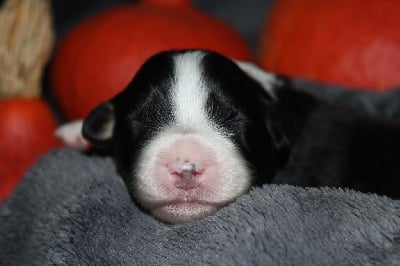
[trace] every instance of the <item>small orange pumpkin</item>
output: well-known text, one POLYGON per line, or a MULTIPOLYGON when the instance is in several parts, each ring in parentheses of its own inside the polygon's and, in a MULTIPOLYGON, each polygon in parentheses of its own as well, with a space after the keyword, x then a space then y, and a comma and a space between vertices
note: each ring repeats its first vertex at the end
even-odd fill
POLYGON ((0 202, 10 194, 25 172, 36 160, 40 156, 54 147, 60 146, 61 142, 53 136, 57 127, 57 124, 52 112, 47 104, 41 97, 41 82, 43 69, 49 57, 53 41, 53 33, 51 25, 50 0, 18 0, 6 0, 0 8, 0 23, 1 27, 0 34, 0 101, 0 202))
POLYGON ((44 154, 54 147, 61 146, 61 142, 55 138, 54 133, 57 127, 57 123, 53 116, 52 112, 45 101, 41 98, 33 99, 14 98, 9 100, 0 100, 0 152, 1 156, 0 165, 0 201, 11 193, 18 182, 27 169, 37 160, 38 156, 44 154))

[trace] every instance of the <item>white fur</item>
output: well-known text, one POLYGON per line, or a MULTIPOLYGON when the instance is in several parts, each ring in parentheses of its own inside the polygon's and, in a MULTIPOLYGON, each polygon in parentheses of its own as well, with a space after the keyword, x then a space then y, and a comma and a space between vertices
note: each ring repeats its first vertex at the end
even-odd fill
MULTIPOLYGON (((239 150, 229 138, 229 133, 224 131, 210 120, 206 111, 206 103, 209 90, 203 80, 203 73, 201 61, 204 56, 204 52, 196 51, 177 55, 174 60, 175 77, 170 96, 172 100, 173 116, 169 125, 165 126, 147 145, 139 157, 137 167, 132 174, 136 177, 135 184, 129 184, 137 192, 137 197, 155 216, 169 222, 179 222, 188 221, 206 216, 240 196, 250 188, 251 171, 239 150), (211 184, 198 193, 187 192, 179 192, 179 190, 164 186, 154 172, 162 154, 176 143, 186 138, 198 143, 210 153, 207 159, 213 161, 218 168, 218 175, 212 177, 211 184), (187 193, 189 198, 195 197, 200 202, 213 203, 209 205, 187 207, 173 207, 164 209, 163 213, 157 215, 157 210, 152 210, 152 203, 175 200, 185 194, 181 193, 187 193)), ((254 65, 250 63, 236 61, 241 68, 258 82, 274 97, 274 89, 279 83, 275 76, 261 70, 254 65)), ((83 148, 88 146, 81 136, 82 121, 77 121, 63 126, 58 129, 56 135, 64 140, 68 145, 83 148)))
POLYGON ((83 122, 82 120, 76 120, 63 125, 58 128, 55 133, 55 136, 63 140, 63 141, 67 146, 81 149, 85 149, 89 147, 89 143, 84 139, 81 132, 82 132, 82 128, 83 122))
POLYGON ((274 74, 265 71, 260 68, 254 64, 253 63, 236 60, 235 59, 236 64, 245 72, 251 77, 262 85, 262 86, 271 96, 271 97, 275 98, 275 92, 274 90, 279 87, 280 83, 279 81, 274 74))
MULTIPOLYGON (((201 69, 199 69, 199 63, 204 53, 200 52, 192 52, 192 60, 185 60, 186 56, 179 56, 176 60, 178 74, 179 78, 176 92, 179 91, 176 106, 180 106, 176 114, 180 121, 185 121, 187 122, 182 124, 202 125, 207 124, 204 119, 204 113, 202 109, 204 106, 204 101, 203 96, 196 86, 192 82, 196 80, 199 82, 198 86, 201 86, 201 69), (197 111, 202 110, 202 112, 197 111)), ((274 90, 281 84, 274 74, 262 70, 253 63, 235 60, 238 66, 251 77, 261 84, 268 93, 275 98, 275 94, 274 90)), ((58 128, 55 134, 60 139, 68 146, 84 149, 86 149, 89 145, 84 139, 81 133, 82 127, 82 120, 78 120, 76 121, 70 122, 58 128)))
MULTIPOLYGON (((207 192, 199 195, 199 200, 215 203, 220 205, 224 205, 230 202, 248 190, 250 186, 250 179, 251 173, 245 161, 242 157, 238 149, 226 135, 226 133, 221 131, 208 117, 205 109, 208 90, 202 80, 202 71, 200 62, 204 54, 200 52, 194 52, 178 55, 175 59, 175 71, 176 75, 174 87, 172 93, 174 116, 175 118, 173 122, 153 139, 149 143, 139 160, 139 166, 136 173, 137 181, 136 187, 139 197, 146 202, 169 200, 174 195, 161 186, 154 174, 154 169, 161 152, 167 149, 179 140, 186 137, 193 139, 211 151, 210 153, 214 155, 216 163, 220 169, 221 176, 213 177, 218 179, 218 186, 209 188, 207 192)), ((183 210, 178 216, 193 216, 193 210, 183 210)), ((167 216, 162 219, 169 219, 167 216)))
POLYGON ((204 55, 202 52, 191 52, 193 53, 178 55, 175 59, 175 80, 174 89, 172 92, 172 97, 174 101, 174 110, 177 126, 183 126, 187 128, 202 128, 208 125, 207 121, 208 119, 204 109, 207 95, 202 82, 202 71, 200 67, 200 62, 204 55))

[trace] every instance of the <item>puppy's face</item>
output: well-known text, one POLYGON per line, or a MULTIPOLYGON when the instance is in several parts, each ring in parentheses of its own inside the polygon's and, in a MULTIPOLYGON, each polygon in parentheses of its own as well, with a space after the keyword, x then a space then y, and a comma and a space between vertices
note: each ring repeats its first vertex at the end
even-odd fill
POLYGON ((281 136, 270 124, 269 111, 274 103, 272 90, 276 83, 276 78, 243 63, 238 64, 218 54, 202 51, 183 51, 181 52, 164 52, 153 57, 147 61, 126 89, 111 100, 102 104, 93 111, 84 122, 83 134, 92 144, 113 149, 117 165, 131 195, 142 207, 161 220, 172 223, 192 221, 210 215, 249 190, 252 185, 266 183, 276 169, 276 156, 281 136))

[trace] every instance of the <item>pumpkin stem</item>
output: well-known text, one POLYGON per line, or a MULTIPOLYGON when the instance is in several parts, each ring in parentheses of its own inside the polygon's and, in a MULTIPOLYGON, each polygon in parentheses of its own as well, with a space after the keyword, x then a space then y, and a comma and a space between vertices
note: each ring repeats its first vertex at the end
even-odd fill
POLYGON ((6 0, 1 7, 0 12, 0 23, 1 27, 0 34, 0 98, 4 99, 15 97, 23 97, 28 98, 39 97, 41 93, 41 82, 43 70, 49 58, 53 42, 53 37, 52 22, 50 6, 50 0, 6 0))
POLYGON ((143 3, 145 3, 157 5, 162 5, 179 8, 186 8, 193 7, 193 6, 190 0, 142 0, 143 3))

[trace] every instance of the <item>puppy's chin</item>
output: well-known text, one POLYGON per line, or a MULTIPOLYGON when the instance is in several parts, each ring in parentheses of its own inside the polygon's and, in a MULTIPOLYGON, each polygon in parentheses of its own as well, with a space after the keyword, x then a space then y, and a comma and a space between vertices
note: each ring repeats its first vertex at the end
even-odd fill
POLYGON ((156 207, 151 210, 152 215, 158 219, 164 222, 173 224, 178 223, 182 223, 191 222, 203 218, 212 214, 222 207, 222 206, 216 204, 200 202, 173 201, 162 204, 156 207))

